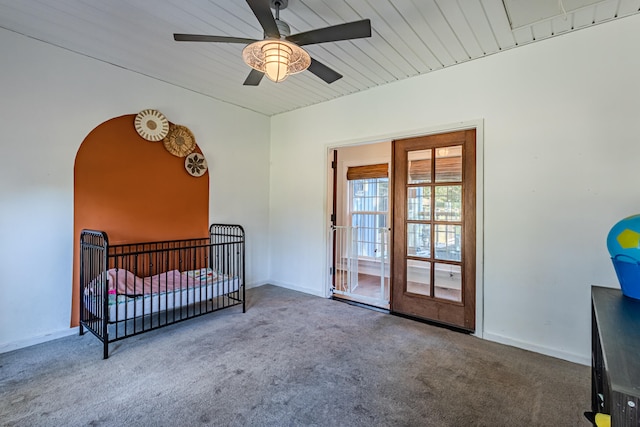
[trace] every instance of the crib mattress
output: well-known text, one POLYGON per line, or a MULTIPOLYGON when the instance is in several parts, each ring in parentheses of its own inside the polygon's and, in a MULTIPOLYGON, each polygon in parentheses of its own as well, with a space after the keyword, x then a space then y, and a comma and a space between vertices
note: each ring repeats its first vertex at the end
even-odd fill
MULTIPOLYGON (((135 296, 116 294, 113 290, 109 291, 109 314, 108 321, 111 322, 127 320, 201 303, 203 304, 212 299, 230 294, 239 290, 241 284, 238 277, 233 278, 223 275, 219 275, 213 280, 203 281, 198 285, 150 294, 135 296)), ((85 295, 85 307, 95 315, 101 318, 101 299, 87 291, 85 295)))

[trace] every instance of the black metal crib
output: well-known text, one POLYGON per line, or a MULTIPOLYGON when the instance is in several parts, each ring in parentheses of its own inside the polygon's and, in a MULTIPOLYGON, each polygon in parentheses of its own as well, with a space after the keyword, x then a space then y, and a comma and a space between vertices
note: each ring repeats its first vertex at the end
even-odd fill
POLYGON ((209 237, 179 240, 110 245, 106 231, 82 230, 80 237, 80 336, 88 330, 103 342, 103 357, 108 359, 110 343, 212 312, 241 304, 243 314, 246 310, 245 299, 245 232, 241 225, 213 224, 209 230, 209 237))

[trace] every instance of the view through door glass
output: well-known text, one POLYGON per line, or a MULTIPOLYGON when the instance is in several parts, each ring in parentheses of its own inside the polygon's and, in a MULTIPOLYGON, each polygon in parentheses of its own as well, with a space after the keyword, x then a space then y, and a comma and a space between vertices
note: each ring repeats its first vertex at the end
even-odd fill
POLYGON ((393 291, 392 310, 403 314, 444 323, 469 330, 475 329, 475 130, 470 130, 394 141, 394 206, 393 291))

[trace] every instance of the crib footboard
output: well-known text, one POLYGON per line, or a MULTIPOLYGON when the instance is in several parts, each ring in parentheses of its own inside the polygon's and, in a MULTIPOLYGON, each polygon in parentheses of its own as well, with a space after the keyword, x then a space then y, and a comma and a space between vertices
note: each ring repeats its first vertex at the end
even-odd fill
POLYGON ((80 271, 80 335, 87 329, 103 342, 104 350, 103 358, 107 358, 109 343, 205 314, 241 304, 245 313, 245 239, 243 227, 237 225, 215 224, 210 227, 209 236, 205 238, 113 245, 109 245, 107 234, 103 231, 83 230, 81 234, 80 271))
POLYGON ((79 327, 80 335, 84 334, 86 328, 103 342, 103 358, 108 358, 108 325, 106 317, 106 309, 108 305, 108 294, 106 273, 108 262, 108 237, 105 232, 94 230, 82 230, 80 238, 80 270, 79 274, 80 286, 80 322, 79 327))

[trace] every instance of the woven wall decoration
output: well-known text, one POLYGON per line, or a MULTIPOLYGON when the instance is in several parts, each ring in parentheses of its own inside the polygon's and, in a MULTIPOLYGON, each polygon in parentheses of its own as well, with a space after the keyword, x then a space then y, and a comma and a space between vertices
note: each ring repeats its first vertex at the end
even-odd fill
POLYGON ((189 174, 195 177, 199 177, 205 174, 208 168, 206 160, 201 153, 194 152, 189 155, 185 158, 185 168, 189 174))
POLYGON ((137 132, 142 138, 149 141, 156 142, 161 140, 166 137, 169 131, 169 123, 167 119, 163 114, 156 110, 150 109, 146 109, 137 114, 134 121, 134 125, 137 132))
POLYGON ((179 157, 184 157, 193 152, 196 145, 195 139, 191 131, 187 127, 180 125, 171 125, 168 133, 163 142, 166 149, 172 154, 179 157))

